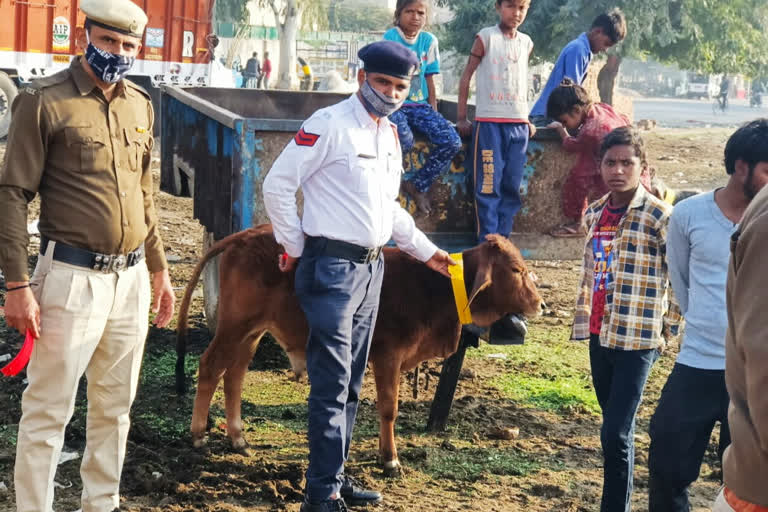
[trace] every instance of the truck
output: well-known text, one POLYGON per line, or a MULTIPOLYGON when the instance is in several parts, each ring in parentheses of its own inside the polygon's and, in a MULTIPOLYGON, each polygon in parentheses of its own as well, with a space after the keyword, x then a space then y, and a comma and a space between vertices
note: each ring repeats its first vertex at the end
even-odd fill
MULTIPOLYGON (((79 9, 79 0, 42 0, 38 1, 0 0, 0 139, 6 135, 10 124, 11 105, 19 87, 38 78, 49 76, 69 66, 71 60, 85 50, 77 42, 83 40, 85 15, 79 9)), ((144 88, 152 95, 155 108, 159 111, 160 87, 165 84, 188 86, 206 86, 210 84, 212 61, 212 21, 214 0, 131 0, 146 11, 149 19, 141 51, 128 78, 144 88)))
POLYGON ((695 72, 687 72, 680 91, 679 92, 689 98, 708 99, 713 98, 718 95, 719 91, 720 79, 719 75, 706 74, 695 72))

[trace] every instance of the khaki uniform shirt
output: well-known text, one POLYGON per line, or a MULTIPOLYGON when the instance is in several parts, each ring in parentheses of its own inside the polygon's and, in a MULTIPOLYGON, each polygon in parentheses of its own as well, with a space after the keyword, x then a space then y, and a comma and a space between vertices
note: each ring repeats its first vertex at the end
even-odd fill
POLYGON ((155 272, 166 268, 163 245, 158 230, 152 195, 151 156, 154 115, 148 95, 144 90, 125 80, 118 83, 110 103, 83 68, 79 58, 74 60, 70 68, 48 78, 38 80, 21 91, 12 106, 13 120, 8 139, 5 160, 0 172, 0 261, 7 282, 28 280, 27 251, 27 205, 38 192, 42 198, 39 228, 42 235, 54 241, 104 254, 123 254, 136 249, 144 242, 149 270, 155 272))

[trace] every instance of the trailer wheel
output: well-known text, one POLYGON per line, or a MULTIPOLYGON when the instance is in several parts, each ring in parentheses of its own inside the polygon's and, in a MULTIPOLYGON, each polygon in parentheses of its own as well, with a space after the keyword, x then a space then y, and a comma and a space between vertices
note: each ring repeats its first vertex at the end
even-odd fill
MULTIPOLYGON (((204 311, 207 325, 211 336, 215 335, 217 323, 217 319, 219 295, 219 267, 220 257, 218 256, 210 261, 204 269, 202 274, 203 292, 204 311)), ((215 242, 214 236, 206 230, 203 237, 203 253, 205 254, 215 242)))
POLYGON ((0 138, 5 137, 8 133, 11 120, 11 106, 15 97, 17 96, 18 92, 14 83, 6 73, 0 72, 0 138))

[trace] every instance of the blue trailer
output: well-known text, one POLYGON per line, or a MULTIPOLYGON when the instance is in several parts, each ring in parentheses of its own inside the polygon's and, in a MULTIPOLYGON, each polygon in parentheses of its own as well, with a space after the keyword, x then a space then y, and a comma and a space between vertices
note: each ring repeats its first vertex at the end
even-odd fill
MULTIPOLYGON (((162 92, 162 190, 177 196, 194 197, 194 215, 215 239, 268 221, 261 198, 263 181, 274 160, 299 129, 303 121, 316 110, 343 100, 347 95, 316 92, 269 91, 240 89, 190 88, 165 87, 162 92)), ((579 257, 581 246, 542 235, 564 221, 559 204, 560 190, 573 158, 561 150, 559 138, 551 130, 541 130, 530 143, 528 153, 529 158, 521 188, 525 203, 515 222, 514 240, 527 258, 548 259, 579 257)), ((465 167, 465 151, 461 151, 430 192, 435 211, 429 216, 417 218, 417 225, 439 245, 456 251, 473 245, 476 237, 472 174, 465 167)), ((406 163, 406 172, 420 168, 429 154, 429 144, 419 140, 406 163)), ((447 119, 455 119, 456 103, 441 102, 440 110, 447 119)), ((416 209, 404 196, 401 201, 411 212, 416 209)))

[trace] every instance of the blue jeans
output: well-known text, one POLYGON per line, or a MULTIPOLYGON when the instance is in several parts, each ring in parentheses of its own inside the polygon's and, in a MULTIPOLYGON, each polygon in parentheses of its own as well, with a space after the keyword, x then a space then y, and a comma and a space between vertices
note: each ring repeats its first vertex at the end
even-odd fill
POLYGON ((529 136, 528 124, 515 123, 475 122, 473 141, 471 149, 472 158, 466 158, 474 170, 474 182, 477 220, 478 242, 484 242, 486 234, 499 234, 506 237, 512 232, 514 218, 521 207, 520 187, 527 158, 526 154, 529 136))
POLYGON ((344 259, 322 255, 322 241, 309 239, 296 270, 295 290, 309 325, 309 336, 307 344, 307 370, 310 383, 308 410, 309 465, 306 475, 306 494, 310 502, 321 502, 339 493, 357 411, 359 393, 361 389, 377 314, 384 267, 383 257, 369 264, 354 263, 344 259))
POLYGON ((649 512, 688 512, 690 508, 688 488, 698 478, 701 466, 715 423, 719 421, 721 425, 718 452, 720 460, 726 447, 730 444, 728 417, 729 396, 726 386, 724 370, 704 370, 676 363, 665 385, 650 425, 649 486, 649 512))
POLYGON ((634 459, 634 435, 636 415, 650 370, 660 354, 657 349, 625 351, 600 346, 599 336, 593 334, 590 338, 590 361, 592 372, 592 378, 598 402, 602 411, 601 443, 604 457, 604 480, 600 512, 629 512, 631 508, 631 497, 633 485, 634 459))
POLYGON ((390 121, 396 124, 404 157, 408 156, 414 145, 414 131, 424 135, 432 145, 427 159, 422 168, 417 170, 411 180, 420 192, 426 192, 437 178, 450 167, 451 162, 462 147, 462 143, 457 131, 442 115, 432 109, 430 105, 420 105, 406 105, 389 117, 390 121))

